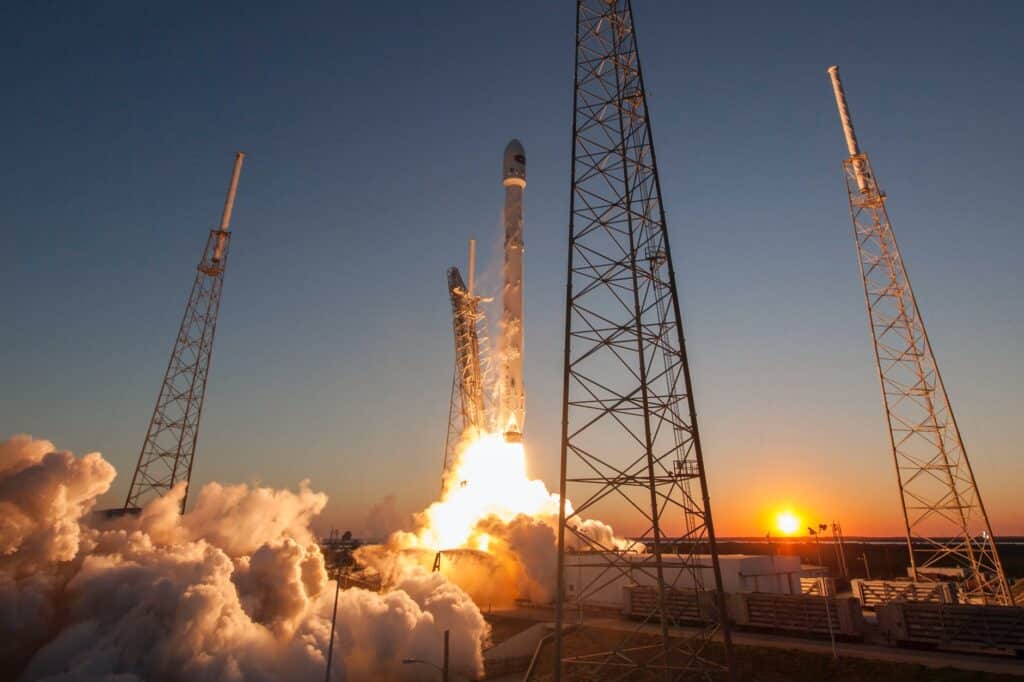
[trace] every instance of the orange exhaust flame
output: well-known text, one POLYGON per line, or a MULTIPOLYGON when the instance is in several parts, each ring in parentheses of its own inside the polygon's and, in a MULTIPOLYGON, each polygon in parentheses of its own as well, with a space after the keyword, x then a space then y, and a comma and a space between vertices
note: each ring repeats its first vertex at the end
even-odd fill
POLYGON ((486 551, 490 540, 486 533, 476 531, 478 522, 492 516, 508 523, 520 514, 532 517, 558 517, 558 496, 549 492, 542 481, 530 479, 527 474, 525 452, 522 442, 508 442, 501 433, 489 433, 478 436, 468 436, 459 451, 457 463, 450 471, 442 498, 416 516, 418 530, 413 533, 401 533, 398 541, 401 546, 422 548, 437 551, 459 548, 466 548, 486 551))

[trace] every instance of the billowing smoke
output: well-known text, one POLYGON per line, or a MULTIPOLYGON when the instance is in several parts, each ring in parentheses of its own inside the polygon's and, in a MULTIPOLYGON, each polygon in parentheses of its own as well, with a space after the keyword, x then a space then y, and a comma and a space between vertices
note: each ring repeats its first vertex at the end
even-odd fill
POLYGON ((91 509, 96 497, 108 489, 115 476, 115 470, 96 452, 77 459, 71 453, 54 451, 52 443, 21 435, 0 443, 0 557, 0 567, 24 575, 56 562, 70 561, 78 553, 81 539, 79 519, 91 509))
MULTIPOLYGON (((182 516, 176 512, 185 488, 179 486, 135 515, 106 520, 89 516, 98 496, 108 491, 116 472, 97 452, 77 458, 46 441, 17 436, 0 444, 0 670, 20 672, 20 680, 323 680, 334 591, 308 523, 326 505, 326 497, 302 482, 297 492, 242 485, 207 484, 198 494, 192 510, 182 516)), ((383 593, 348 587, 339 596, 332 680, 417 679, 423 671, 401 664, 402 658, 416 658, 440 664, 443 630, 451 630, 452 668, 468 676, 482 673, 481 649, 490 632, 478 608, 464 591, 445 578, 409 563, 396 570, 383 593)))

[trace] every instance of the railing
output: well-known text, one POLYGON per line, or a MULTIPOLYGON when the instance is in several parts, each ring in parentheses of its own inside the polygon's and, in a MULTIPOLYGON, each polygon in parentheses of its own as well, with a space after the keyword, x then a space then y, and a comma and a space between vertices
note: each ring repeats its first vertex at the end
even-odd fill
POLYGON ((1019 653, 1024 651, 1024 608, 1019 607, 924 603, 904 601, 887 603, 878 610, 879 627, 890 639, 900 643, 934 644, 938 647, 975 650, 999 650, 1019 653))
POLYGON ((951 582, 917 582, 908 580, 904 581, 870 580, 855 579, 850 582, 854 594, 865 608, 873 609, 893 601, 904 601, 938 603, 957 603, 956 585, 951 582))

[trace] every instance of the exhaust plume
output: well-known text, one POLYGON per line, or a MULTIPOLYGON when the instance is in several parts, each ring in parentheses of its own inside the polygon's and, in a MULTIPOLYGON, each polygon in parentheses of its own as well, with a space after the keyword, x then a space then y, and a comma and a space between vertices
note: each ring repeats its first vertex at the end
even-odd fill
MULTIPOLYGON (((559 496, 549 492, 543 482, 528 478, 523 443, 507 441, 502 432, 481 434, 470 428, 457 448, 455 464, 448 469, 442 498, 414 516, 414 530, 393 532, 384 546, 367 546, 357 550, 357 559, 388 581, 390 575, 400 575, 409 565, 430 568, 440 552, 440 572, 466 591, 479 606, 510 606, 520 599, 547 604, 555 598, 559 496)), ((597 520, 577 521, 577 530, 608 550, 636 550, 628 541, 616 537, 611 527, 597 520)), ((577 540, 569 538, 569 549, 584 549, 577 540)), ((571 502, 565 501, 568 513, 572 511, 571 502)))

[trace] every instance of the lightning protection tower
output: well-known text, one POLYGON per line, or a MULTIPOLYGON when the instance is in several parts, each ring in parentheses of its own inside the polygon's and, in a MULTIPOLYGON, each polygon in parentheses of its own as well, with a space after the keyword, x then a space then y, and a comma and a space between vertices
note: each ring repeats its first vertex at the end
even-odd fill
POLYGON ((828 68, 850 157, 842 163, 866 301, 905 522, 912 578, 922 581, 950 579, 950 569, 959 569, 961 599, 968 602, 1012 605, 1013 600, 994 540, 992 531, 896 240, 887 214, 885 193, 880 190, 866 153, 860 151, 836 65, 828 68))
POLYGON ((560 495, 565 502, 559 519, 555 657, 556 679, 662 679, 731 677, 731 652, 713 524, 677 292, 630 2, 626 0, 580 0, 577 5, 568 274, 567 284, 560 495), (598 631, 607 614, 597 608, 610 592, 617 598, 624 591, 636 621, 598 631), (612 519, 629 540, 611 540, 594 531, 591 519, 612 519), (725 661, 707 645, 719 629, 725 644, 725 661), (685 632, 676 626, 696 621, 704 625, 685 632))
POLYGON ((464 432, 471 428, 483 433, 488 426, 484 400, 485 367, 481 355, 481 327, 485 318, 479 303, 490 300, 474 295, 475 242, 470 240, 469 284, 468 288, 458 270, 455 266, 447 269, 447 286, 452 309, 455 355, 455 366, 450 404, 448 425, 442 465, 442 489, 449 466, 453 465, 455 447, 464 432))
MULTIPOLYGON (((125 505, 125 510, 141 508, 147 501, 166 493, 179 481, 190 481, 205 393, 231 235, 229 230, 232 211, 244 155, 240 151, 236 156, 219 229, 211 230, 208 237, 164 378, 139 457, 125 505)), ((188 489, 179 509, 184 512, 188 489)))

